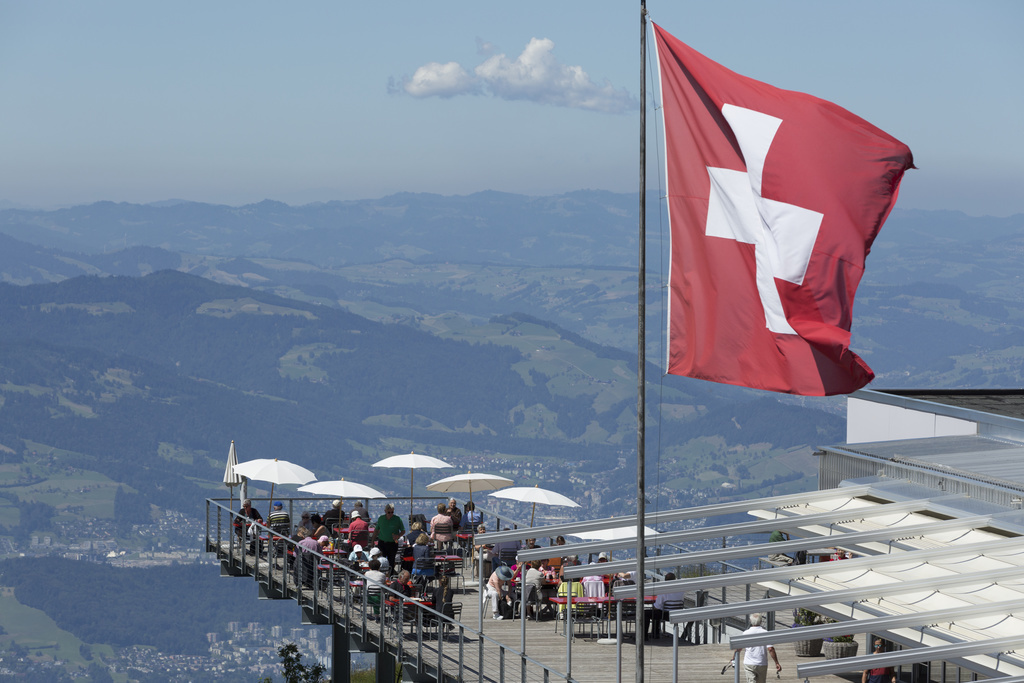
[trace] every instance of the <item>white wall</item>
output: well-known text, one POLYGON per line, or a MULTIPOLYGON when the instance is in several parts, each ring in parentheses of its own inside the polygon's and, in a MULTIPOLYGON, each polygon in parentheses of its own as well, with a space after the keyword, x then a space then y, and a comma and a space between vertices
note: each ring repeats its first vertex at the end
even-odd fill
POLYGON ((921 411, 850 397, 847 402, 847 443, 858 443, 934 437, 941 436, 974 435, 978 433, 977 424, 972 421, 943 416, 929 412, 921 411))

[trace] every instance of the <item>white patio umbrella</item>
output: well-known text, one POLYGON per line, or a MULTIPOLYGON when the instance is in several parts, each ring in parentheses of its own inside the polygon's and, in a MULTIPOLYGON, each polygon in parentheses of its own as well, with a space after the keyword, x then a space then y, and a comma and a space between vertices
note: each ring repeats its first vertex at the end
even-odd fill
POLYGON ((498 491, 489 495, 493 497, 525 502, 531 502, 533 506, 530 526, 533 527, 536 505, 537 503, 560 506, 575 507, 581 507, 576 502, 565 496, 553 491, 536 487, 515 487, 498 491))
POLYGON ((502 476, 483 473, 470 473, 455 475, 430 483, 426 489, 443 493, 462 492, 468 492, 470 501, 472 501, 472 495, 475 488, 477 491, 501 489, 512 484, 512 480, 502 476))
MULTIPOLYGON (((625 526, 608 529, 578 532, 570 534, 582 540, 616 540, 627 539, 636 537, 636 526, 625 526)), ((656 536, 658 532, 650 528, 645 526, 645 538, 656 536)))
POLYGON ((410 468, 410 515, 412 514, 413 504, 413 474, 415 469, 420 468, 447 468, 452 466, 447 463, 434 457, 412 453, 396 455, 386 458, 373 464, 373 467, 396 468, 410 468))
POLYGON ((298 488, 299 491, 313 494, 334 496, 340 498, 386 498, 387 494, 369 486, 341 479, 341 480, 318 481, 298 488))
POLYGON ((303 484, 315 480, 316 476, 309 470, 291 462, 277 459, 256 459, 233 466, 233 471, 247 478, 262 481, 267 481, 272 484, 271 493, 271 502, 273 499, 273 493, 274 485, 281 484, 303 484))
POLYGON ((232 439, 230 446, 226 467, 223 478, 223 482, 229 489, 229 510, 233 508, 233 488, 242 484, 244 480, 243 476, 235 472, 233 468, 238 464, 235 443, 232 439))

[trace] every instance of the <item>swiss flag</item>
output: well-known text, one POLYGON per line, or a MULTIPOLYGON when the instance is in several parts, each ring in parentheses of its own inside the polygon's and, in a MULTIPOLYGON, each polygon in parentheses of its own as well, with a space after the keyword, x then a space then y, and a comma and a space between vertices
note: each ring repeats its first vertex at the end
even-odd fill
POLYGON ((668 372, 718 382, 803 395, 846 394, 866 385, 875 376, 866 363, 849 349, 852 306, 870 246, 894 204, 903 173, 914 165, 908 146, 835 104, 801 93, 782 90, 735 73, 710 60, 654 25, 658 52, 665 128, 668 201, 671 235, 668 372))

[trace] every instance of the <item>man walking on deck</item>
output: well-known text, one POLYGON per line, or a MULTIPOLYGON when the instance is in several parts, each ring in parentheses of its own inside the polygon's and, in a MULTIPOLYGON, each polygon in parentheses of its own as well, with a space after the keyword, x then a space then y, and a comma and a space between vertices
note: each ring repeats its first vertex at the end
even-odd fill
MULTIPOLYGON (((782 668, 773 646, 767 645, 734 650, 734 656, 745 650, 742 663, 745 670, 747 683, 766 683, 767 673, 768 655, 774 662, 777 672, 781 673, 782 668)), ((749 616, 750 627, 740 635, 748 635, 768 632, 761 626, 763 617, 760 613, 749 616)))

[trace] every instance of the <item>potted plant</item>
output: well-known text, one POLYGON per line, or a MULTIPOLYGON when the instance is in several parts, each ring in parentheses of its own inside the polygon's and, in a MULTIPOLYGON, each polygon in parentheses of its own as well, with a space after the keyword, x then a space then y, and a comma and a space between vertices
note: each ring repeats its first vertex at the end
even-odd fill
POLYGON ((836 659, 856 656, 859 644, 854 639, 852 635, 845 635, 824 639, 822 650, 826 659, 836 659))
MULTIPOLYGON (((820 655, 822 650, 823 642, 821 638, 812 639, 794 642, 794 648, 796 656, 805 657, 815 657, 820 655)), ((793 628, 797 627, 815 625, 823 623, 823 616, 805 608, 799 608, 793 611, 793 628)))

